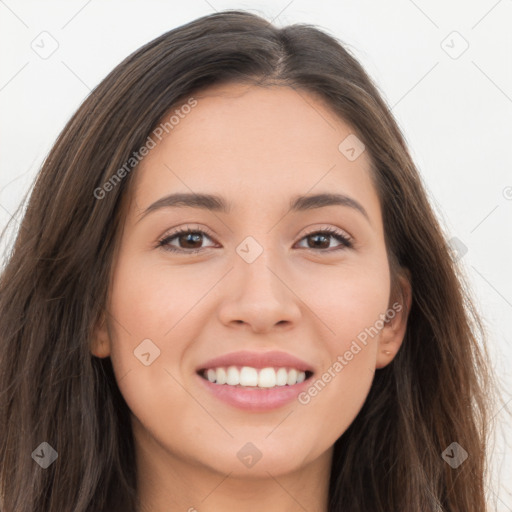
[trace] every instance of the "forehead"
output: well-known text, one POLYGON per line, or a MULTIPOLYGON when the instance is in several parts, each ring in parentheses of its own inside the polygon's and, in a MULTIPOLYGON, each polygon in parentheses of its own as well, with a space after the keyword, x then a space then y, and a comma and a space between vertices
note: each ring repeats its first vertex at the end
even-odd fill
POLYGON ((322 100, 308 92, 283 86, 263 87, 240 84, 216 85, 193 95, 196 102, 195 107, 181 110, 179 103, 162 119, 164 123, 174 113, 172 128, 167 126, 168 131, 137 167, 134 186, 136 204, 140 210, 164 195, 174 192, 213 193, 226 196, 236 209, 287 200, 291 196, 330 191, 356 196, 360 202, 374 203, 378 200, 370 176, 370 160, 366 150, 352 162, 340 149, 340 144, 348 137, 354 137, 353 129, 329 109, 322 100))

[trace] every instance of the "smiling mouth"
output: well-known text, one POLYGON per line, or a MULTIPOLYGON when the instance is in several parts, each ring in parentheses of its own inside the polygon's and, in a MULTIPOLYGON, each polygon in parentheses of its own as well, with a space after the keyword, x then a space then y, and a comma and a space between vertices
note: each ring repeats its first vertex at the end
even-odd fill
POLYGON ((289 387, 301 383, 310 378, 314 374, 310 371, 302 371, 294 368, 284 367, 274 367, 256 368, 248 366, 231 366, 227 367, 222 367, 202 369, 197 372, 202 378, 218 385, 243 388, 266 389, 281 387, 289 387))

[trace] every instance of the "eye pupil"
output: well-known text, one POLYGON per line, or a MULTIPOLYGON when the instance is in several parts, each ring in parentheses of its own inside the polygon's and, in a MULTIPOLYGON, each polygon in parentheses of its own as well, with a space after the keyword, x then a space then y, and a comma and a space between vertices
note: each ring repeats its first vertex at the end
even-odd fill
MULTIPOLYGON (((180 236, 181 240, 185 239, 185 244, 190 243, 200 243, 202 235, 198 233, 187 233, 180 236)), ((194 248, 196 247, 191 247, 194 248)))
MULTIPOLYGON (((324 235, 325 234, 317 233, 319 234, 314 234, 309 237, 310 238, 314 239, 316 243, 320 238, 327 242, 325 243, 320 245, 320 248, 328 248, 329 246, 329 237, 324 235)), ((317 245, 314 247, 318 248, 319 246, 317 245)))

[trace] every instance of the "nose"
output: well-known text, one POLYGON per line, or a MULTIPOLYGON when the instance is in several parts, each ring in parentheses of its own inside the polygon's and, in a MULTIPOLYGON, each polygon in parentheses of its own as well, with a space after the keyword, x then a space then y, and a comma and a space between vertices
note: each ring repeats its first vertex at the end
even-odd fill
POLYGON ((301 313, 299 305, 300 300, 293 290, 293 284, 287 281, 283 271, 279 271, 275 261, 266 256, 270 251, 265 251, 253 263, 247 263, 241 259, 235 262, 235 268, 230 272, 228 277, 229 283, 218 311, 219 320, 225 325, 231 327, 238 325, 258 333, 265 333, 277 328, 290 328, 298 323, 301 313))

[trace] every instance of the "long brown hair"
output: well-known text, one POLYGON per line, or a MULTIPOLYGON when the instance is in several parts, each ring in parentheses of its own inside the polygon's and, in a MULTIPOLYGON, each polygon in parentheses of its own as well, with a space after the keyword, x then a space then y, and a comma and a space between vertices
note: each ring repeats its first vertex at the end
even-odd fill
POLYGON ((133 511, 137 508, 134 449, 128 408, 119 391, 109 359, 93 358, 89 348, 94 327, 106 308, 113 258, 123 220, 122 201, 127 196, 135 169, 125 166, 170 108, 186 101, 194 92, 217 83, 235 81, 265 86, 276 84, 315 94, 350 125, 365 145, 372 160, 372 175, 380 200, 393 279, 407 268, 414 293, 405 338, 397 357, 387 366, 377 371, 367 401, 350 427, 335 443, 329 495, 329 511, 360 512, 481 512, 485 510, 486 452, 497 388, 485 345, 485 333, 431 206, 398 126, 376 88, 359 63, 339 41, 307 23, 278 28, 258 16, 242 11, 225 11, 194 20, 151 41, 121 62, 91 93, 64 128, 42 166, 0 280, 0 500, 2 512, 133 511), (53 464, 44 469, 30 456, 45 441, 59 454, 53 464), (455 441, 470 455, 457 469, 450 466, 441 454, 455 441), (123 167, 122 179, 111 179, 123 167))

